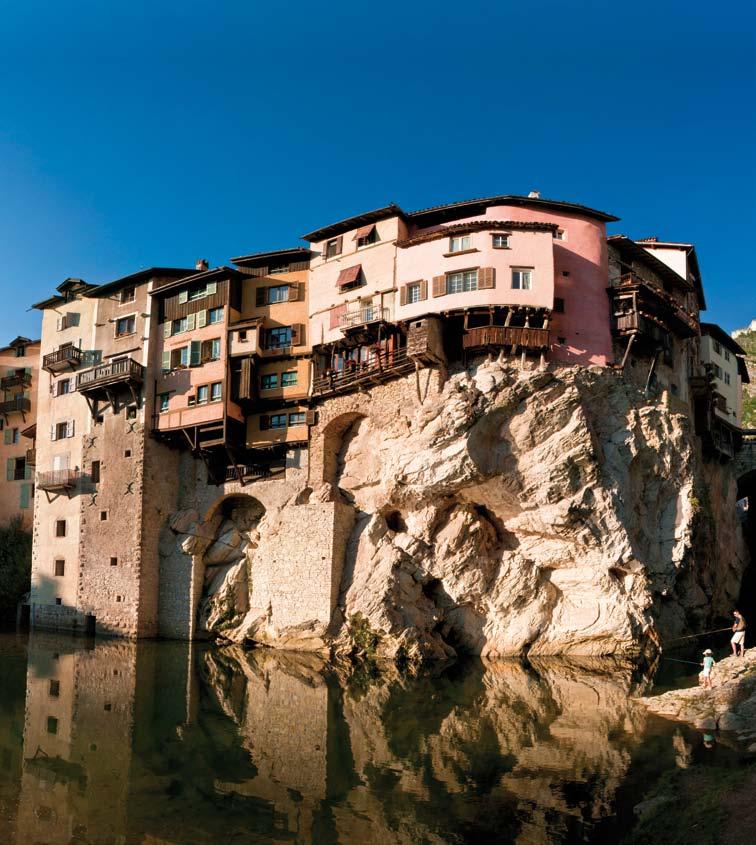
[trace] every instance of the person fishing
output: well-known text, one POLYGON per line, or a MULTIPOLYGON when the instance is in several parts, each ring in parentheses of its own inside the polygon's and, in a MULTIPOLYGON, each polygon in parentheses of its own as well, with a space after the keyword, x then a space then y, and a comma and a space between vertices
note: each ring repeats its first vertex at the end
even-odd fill
POLYGON ((732 627, 733 634, 731 641, 733 656, 744 656, 745 648, 745 642, 746 622, 743 616, 738 610, 733 610, 735 621, 732 627))
POLYGON ((702 686, 705 688, 712 689, 712 684, 711 675, 715 662, 712 651, 711 649, 706 649, 703 653, 703 660, 702 664, 703 670, 701 674, 702 678, 702 686))

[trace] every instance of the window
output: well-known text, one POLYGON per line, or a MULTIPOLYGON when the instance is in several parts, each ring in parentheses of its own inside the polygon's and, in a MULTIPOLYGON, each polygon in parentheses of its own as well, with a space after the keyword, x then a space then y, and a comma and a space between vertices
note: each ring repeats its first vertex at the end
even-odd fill
POLYGON ((55 440, 65 439, 68 435, 68 422, 63 422, 55 424, 55 440))
POLYGON ((202 385, 197 388, 196 397, 197 404, 202 404, 207 403, 209 395, 209 389, 207 385, 202 385))
POLYGON ((221 356, 221 342, 219 338, 217 339, 213 339, 211 342, 210 360, 219 360, 221 356))
POLYGON ((270 390, 277 389, 278 385, 278 373, 266 373, 261 376, 261 390, 270 390))
POLYGON ((726 372, 724 374, 724 380, 725 384, 730 385, 731 383, 731 378, 730 373, 726 372))
POLYGON ((110 566, 117 566, 118 564, 118 558, 116 557, 110 557, 110 566))
POLYGON ((268 348, 275 349, 291 346, 291 338, 292 332, 291 327, 276 327, 267 331, 268 348))
POLYGON ((719 365, 715 365, 714 370, 715 368, 715 373, 717 378, 721 380, 723 375, 723 373, 722 369, 719 365))
POLYGON ((135 301, 135 287, 131 286, 123 289, 120 294, 120 303, 123 304, 135 301))
POLYGON ((297 371, 288 371, 282 373, 281 378, 281 383, 284 388, 293 386, 297 385, 298 381, 298 375, 297 371))
POLYGON ((378 241, 376 226, 368 226, 366 231, 362 229, 358 231, 356 239, 358 249, 372 244, 378 241))
POLYGON ((267 288, 267 300, 269 304, 271 304, 288 301, 289 297, 289 285, 280 285, 267 288))
POLYGON ((565 230, 561 229, 557 229, 553 236, 555 240, 563 241, 566 240, 566 234, 565 230))
POLYGON ((304 412, 296 412, 294 413, 290 413, 288 417, 288 422, 289 426, 300 426, 305 425, 306 416, 304 412))
POLYGON ((49 683, 49 697, 59 697, 60 691, 60 681, 58 680, 51 679, 49 683))
POLYGON ((59 606, 62 605, 62 598, 56 598, 55 600, 55 604, 59 606))
POLYGON ((247 341, 247 331, 245 330, 239 330, 237 334, 238 341, 241 343, 246 343, 247 341))
POLYGON ((96 484, 100 482, 100 460, 93 460, 91 466, 91 474, 90 472, 91 483, 96 484))
POLYGON ((126 419, 131 420, 136 419, 137 415, 137 407, 134 405, 132 405, 127 408, 126 415, 126 419))
POLYGON ((220 307, 218 308, 213 308, 209 309, 208 314, 208 324, 215 324, 223 322, 224 314, 224 308, 220 307))
POLYGON ((11 435, 10 439, 13 444, 18 444, 20 441, 20 432, 18 428, 13 428, 11 431, 11 435))
POLYGON ((471 235, 463 235, 463 236, 450 237, 449 252, 451 253, 462 252, 471 249, 471 235))
POLYGON ((170 369, 175 370, 181 368, 185 368, 189 366, 189 346, 185 346, 177 349, 173 349, 170 353, 170 369))
POLYGON ((169 405, 170 393, 160 393, 159 396, 159 412, 162 413, 169 411, 169 405))
POLYGON ((172 321, 171 334, 175 334, 184 332, 188 330, 188 317, 182 317, 172 321))
POLYGON ((196 405, 196 396, 194 395, 190 395, 187 400, 187 403, 188 407, 192 407, 196 405))
POLYGON ((55 527, 55 537, 66 537, 66 519, 60 519, 56 520, 55 527))
POLYGON ((714 341, 714 351, 721 356, 722 350, 721 344, 717 341, 714 341))
POLYGON ((26 347, 22 346, 18 346, 15 350, 15 357, 20 358, 25 357, 26 353, 26 347))
MULTIPOLYGON (((57 734, 58 730, 58 720, 53 717, 47 717, 47 733, 53 735, 57 734)), ((56 599, 56 603, 61 603, 60 600, 56 599)))
POLYGON ((565 302, 563 298, 555 297, 554 302, 554 313, 565 313, 565 302))
POLYGON ((724 351, 724 355, 725 361, 729 361, 730 359, 730 354, 728 350, 726 348, 724 351))
POLYGON ((422 298, 421 283, 419 282, 407 284, 407 304, 410 304, 420 302, 422 298))
POLYGON ((220 401, 222 397, 222 382, 211 383, 210 390, 210 401, 220 401))
POLYGON ((286 414, 275 414, 270 416, 270 429, 285 429, 287 425, 287 418, 286 414))
POLYGON ((124 451, 124 458, 128 458, 127 459, 131 457, 132 453, 130 449, 128 449, 124 451))
POLYGON ((335 256, 341 253, 341 238, 336 238, 330 240, 326 242, 325 249, 325 258, 327 259, 335 256))
POLYGON ((103 510, 101 511, 100 512, 100 521, 104 522, 108 520, 108 512, 107 510, 103 510))
POLYGON ((116 337, 120 337, 129 335, 135 333, 135 316, 131 314, 131 316, 120 318, 116 322, 116 337))
POLYGON ((62 559, 56 559, 54 562, 54 575, 57 577, 63 577, 65 573, 65 561, 62 559))
POLYGON ((71 391, 71 379, 62 379, 56 382, 55 389, 55 395, 58 396, 69 394, 71 391))
POLYGON ((512 269, 512 289, 528 290, 532 289, 532 269, 512 269))
POLYGON ((497 233, 492 235, 492 244, 493 248, 498 249, 509 249, 509 235, 497 233))
POLYGON ((450 273, 446 275, 446 290, 447 294, 452 294, 470 291, 477 290, 478 286, 478 270, 469 270, 460 272, 450 273))
POLYGON ((25 458, 10 458, 10 471, 7 475, 12 476, 12 477, 7 480, 24 480, 26 476, 26 462, 25 458))

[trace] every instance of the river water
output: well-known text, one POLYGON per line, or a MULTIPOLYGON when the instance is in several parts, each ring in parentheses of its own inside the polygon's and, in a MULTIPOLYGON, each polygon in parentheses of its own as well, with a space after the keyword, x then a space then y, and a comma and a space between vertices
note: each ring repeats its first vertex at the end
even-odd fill
MULTIPOLYGON (((316 659, 166 642, 87 641, 35 632, 31 635, 0 634, 0 842, 12 845, 243 845, 247 843, 401 843, 405 844, 621 842, 633 823, 633 807, 664 771, 731 753, 725 748, 706 748, 701 735, 649 716, 631 697, 649 688, 649 680, 633 669, 599 661, 578 665, 561 661, 481 663, 473 660, 417 677, 359 672, 343 680, 316 659)), ((667 671, 690 672, 691 667, 669 663, 667 671)))

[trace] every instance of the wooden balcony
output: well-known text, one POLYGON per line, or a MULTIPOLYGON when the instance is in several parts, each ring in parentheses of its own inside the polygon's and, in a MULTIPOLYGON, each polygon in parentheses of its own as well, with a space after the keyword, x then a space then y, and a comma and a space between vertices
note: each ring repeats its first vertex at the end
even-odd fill
POLYGON ((608 289, 615 307, 616 333, 637 332, 645 332, 654 324, 683 338, 692 337, 698 333, 699 327, 697 319, 683 308, 673 296, 656 285, 633 274, 624 274, 618 285, 608 289))
POLYGON ((248 464, 227 466, 225 480, 228 482, 238 482, 242 484, 258 480, 267 479, 280 476, 285 474, 285 461, 268 464, 248 464))
POLYGON ((463 349, 468 350, 488 348, 519 347, 527 349, 539 350, 550 347, 549 329, 539 328, 504 326, 482 326, 468 329, 463 337, 463 349))
POLYGON ((32 383, 32 376, 28 373, 23 372, 12 375, 9 375, 0 379, 0 390, 9 390, 15 388, 29 388, 32 383))
POLYGON ((36 466, 36 448, 31 448, 26 450, 26 455, 25 459, 28 466, 36 466))
POLYGON ((37 473, 36 480, 36 486, 41 490, 48 492, 68 492, 74 489, 81 478, 81 474, 79 470, 67 469, 61 469, 37 473))
POLYGON ((84 371, 77 375, 77 391, 86 392, 122 385, 127 386, 131 385, 138 386, 142 384, 144 379, 144 367, 131 358, 126 358, 100 365, 84 371))
POLYGON ((408 357, 406 348, 400 350, 373 352, 366 361, 354 362, 346 362, 344 369, 337 371, 329 371, 317 376, 313 384, 313 395, 325 396, 378 384, 391 378, 411 372, 415 369, 415 362, 408 357))
POLYGON ((31 410, 31 400, 25 397, 20 395, 8 400, 0 403, 0 414, 8 414, 18 412, 25 414, 31 410))
POLYGON ((48 372, 55 373, 77 368, 81 363, 83 356, 82 350, 77 347, 71 346, 66 346, 44 356, 42 360, 42 368, 48 372))

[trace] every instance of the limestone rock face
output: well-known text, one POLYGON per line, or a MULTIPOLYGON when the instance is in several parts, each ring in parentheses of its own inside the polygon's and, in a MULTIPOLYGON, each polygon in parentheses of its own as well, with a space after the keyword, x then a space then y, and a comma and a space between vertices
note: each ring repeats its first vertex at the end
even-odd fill
POLYGON ((349 547, 340 601, 345 619, 360 618, 378 635, 377 656, 441 657, 459 649, 487 656, 566 653, 588 655, 638 652, 648 640, 702 626, 714 614, 728 611, 736 596, 746 559, 734 510, 734 482, 726 467, 703 465, 688 416, 650 402, 613 372, 581 369, 523 373, 497 362, 488 362, 473 371, 454 374, 436 400, 412 409, 400 409, 395 426, 377 426, 369 417, 358 421, 343 439, 338 457, 336 484, 357 509, 358 521, 349 547))
MULTIPOLYGON (((321 428, 314 436, 308 488, 293 491, 289 502, 260 526, 260 547, 247 550, 251 582, 263 568, 262 550, 297 531, 305 538, 318 527, 290 521, 293 511, 335 501, 354 510, 353 528, 334 558, 344 559, 333 616, 284 625, 276 622, 276 606, 252 602, 244 620, 223 633, 234 641, 351 654, 362 652, 381 658, 420 661, 469 652, 486 656, 635 654, 667 637, 704 628, 713 617, 730 612, 747 559, 735 508, 735 481, 730 467, 703 462, 690 416, 663 399, 650 400, 618 374, 606 369, 564 368, 524 371, 501 360, 489 360, 446 377, 430 370, 379 386, 367 393, 335 398, 320 405, 321 428)), ((244 546, 244 531, 227 538, 233 549, 244 546)), ((291 587, 305 599, 310 585, 302 579, 291 587)), ((215 545, 204 551, 215 559, 215 545)))

